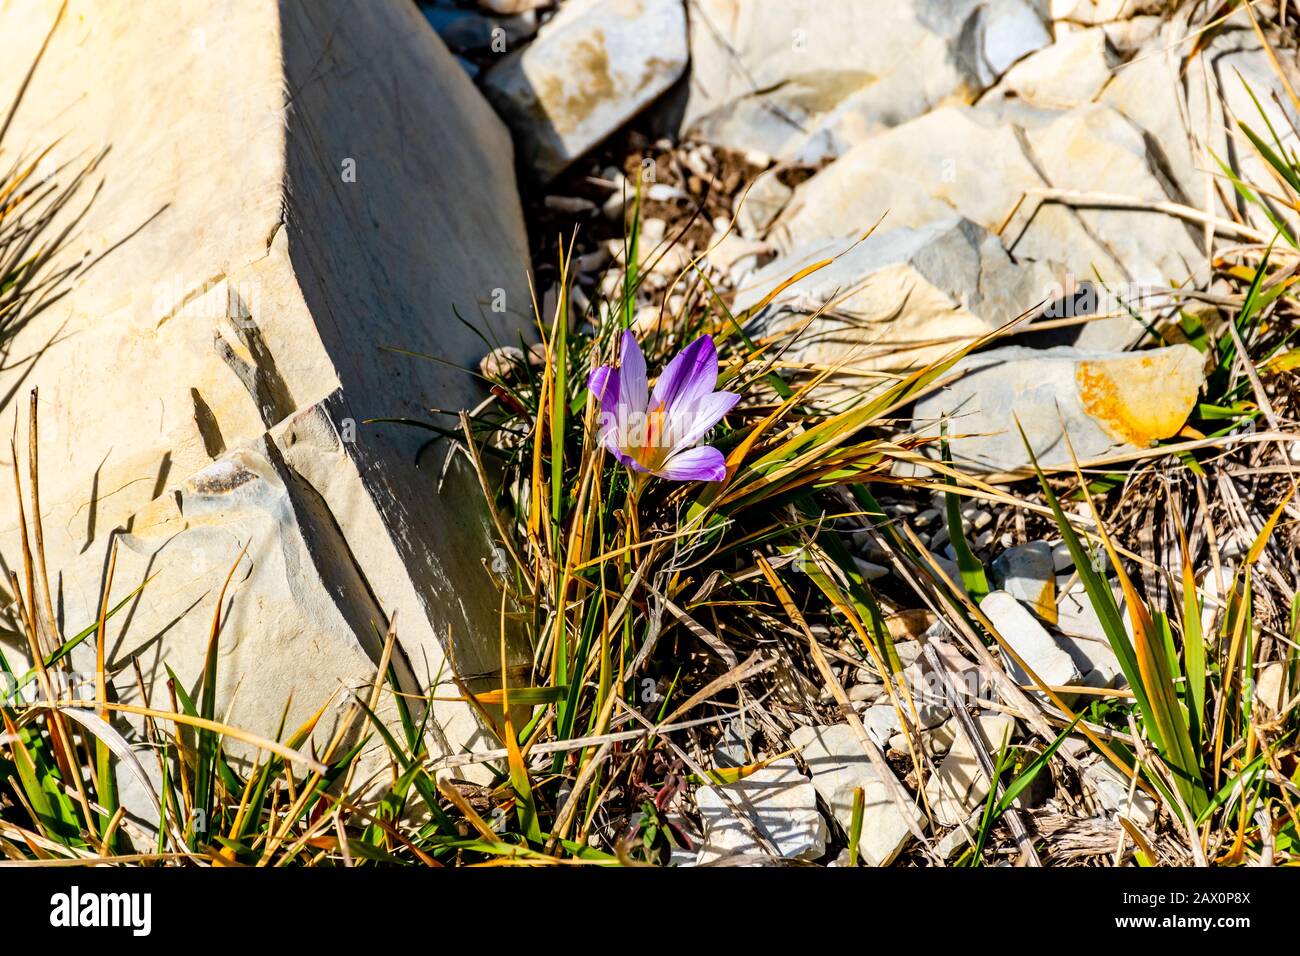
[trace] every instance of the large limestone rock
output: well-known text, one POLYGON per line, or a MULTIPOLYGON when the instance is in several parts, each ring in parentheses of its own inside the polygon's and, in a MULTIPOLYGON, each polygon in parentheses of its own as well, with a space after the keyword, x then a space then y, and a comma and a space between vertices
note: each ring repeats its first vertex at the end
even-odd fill
POLYGON ((947 218, 922 227, 885 230, 863 239, 845 238, 802 247, 758 270, 737 293, 734 309, 739 312, 755 306, 791 277, 812 264, 832 259, 827 265, 784 290, 755 321, 753 333, 793 337, 787 358, 820 364, 847 363, 848 369, 906 368, 937 359, 970 340, 992 331, 1046 301, 1065 280, 1063 271, 1041 263, 1013 264, 998 238, 968 220, 947 218), (818 317, 805 329, 810 315, 818 317))
MULTIPOLYGON (((190 631, 190 621, 210 623, 219 587, 233 565, 235 569, 218 640, 218 714, 232 712, 237 725, 267 727, 267 720, 294 696, 306 704, 358 692, 365 701, 384 638, 376 629, 386 618, 323 497, 288 464, 272 436, 226 454, 138 512, 119 538, 115 592, 138 586, 156 571, 160 577, 115 620, 110 630, 109 659, 119 665, 129 656, 138 659, 147 677, 165 677, 164 664, 176 671, 190 697, 195 697, 206 641, 190 631), (173 638, 166 625, 175 620, 179 633, 173 638)), ((63 601, 68 617, 80 623, 95 618, 102 555, 93 549, 69 567, 63 601)), ((115 686, 120 700, 142 705, 130 669, 115 686)), ((403 655, 396 662, 399 688, 419 691, 403 655)), ((85 644, 73 656, 79 669, 93 670, 94 651, 85 644)), ((384 716, 395 715, 390 694, 382 698, 384 716)))
MULTIPOLYGON (((1058 189, 1126 196, 1139 202, 1156 203, 1179 199, 1180 194, 1165 174, 1141 129, 1111 108, 1087 104, 1069 112, 1044 127, 1026 132, 1029 150, 1050 185, 1058 189)), ((1206 267, 1197 231, 1184 220, 1146 210, 1091 208, 1084 206, 1075 213, 1085 229, 1121 267, 1123 275, 1102 276, 1109 286, 1140 306, 1150 298, 1145 290, 1167 289, 1170 283, 1182 283, 1206 267)), ((1068 263, 1078 277, 1089 275, 1085 264, 1072 252, 1078 230, 1062 232, 1034 218, 1021 231, 1017 222, 1007 231, 1019 239, 1010 243, 1013 250, 1033 258, 1051 257, 1068 263)))
POLYGON ((732 148, 761 151, 781 159, 809 163, 839 155, 871 133, 922 114, 941 104, 969 102, 1018 59, 1051 42, 1036 4, 1022 0, 942 3, 922 0, 692 0, 691 81, 683 123, 684 134, 732 148))
POLYGON ((1016 425, 1018 421, 1042 466, 1071 466, 1069 440, 1079 461, 1138 450, 1177 433, 1194 406, 1202 380, 1203 357, 1189 345, 1176 346, 1131 353, 1093 353, 1063 346, 1039 350, 1017 346, 1003 347, 963 358, 954 368, 957 380, 919 400, 913 407, 914 428, 937 436, 939 421, 947 416, 953 461, 976 470, 1001 473, 1029 466, 1029 456, 1016 425))
MULTIPOLYGON (((1239 214, 1265 232, 1272 232, 1269 222, 1258 208, 1242 202, 1225 182, 1218 161, 1226 162, 1245 182, 1273 184, 1273 174, 1237 124, 1240 120, 1277 149, 1267 129, 1270 123, 1288 149, 1296 149, 1295 127, 1300 118, 1282 80, 1255 33, 1244 10, 1236 10, 1202 51, 1187 59, 1186 45, 1178 42, 1187 32, 1186 24, 1176 17, 1138 50, 1130 60, 1119 68, 1098 99, 1133 121, 1148 134, 1148 142, 1173 181, 1180 201, 1229 219, 1222 200, 1226 195, 1239 214)), ((1277 48, 1278 64, 1293 89, 1300 89, 1300 67, 1293 44, 1277 48)), ((1277 204, 1274 213, 1286 217, 1288 210, 1277 204)))
MULTIPOLYGON (((458 466, 441 479, 441 454, 416 458, 426 435, 365 421, 379 417, 428 418, 430 407, 456 409, 477 401, 469 376, 386 349, 399 347, 470 367, 483 348, 452 310, 502 338, 526 327, 527 251, 506 131, 412 5, 400 0, 100 4, 71 0, 4 138, 10 156, 54 145, 50 168, 107 149, 93 179, 98 186, 64 253, 85 258, 79 275, 11 341, 0 392, 10 397, 0 427, 10 430, 19 394, 40 385, 42 518, 60 628, 72 634, 93 618, 111 535, 122 532, 114 600, 153 574, 143 594, 109 624, 109 648, 119 694, 132 695, 131 658, 139 661, 155 703, 166 703, 164 662, 190 687, 197 681, 220 582, 246 547, 228 594, 218 709, 248 730, 273 735, 285 710, 293 727, 333 695, 336 708, 348 703, 339 687, 369 685, 387 621, 399 614, 398 680, 409 689, 452 697, 447 665, 488 681, 500 669, 498 594, 482 567, 492 541, 471 480, 458 466)), ((24 0, 0 8, 7 57, 0 71, 0 101, 10 102, 54 20, 59 0, 24 0)), ((454 749, 475 743, 479 727, 463 704, 438 703, 432 718, 434 746, 454 749)), ((10 565, 17 560, 14 492, 0 482, 0 512, 8 517, 0 548, 10 565)))
MULTIPOLYGON (((920 227, 957 213, 990 231, 997 231, 1010 218, 1027 190, 1048 185, 1025 154, 1015 128, 1003 123, 992 113, 961 107, 944 107, 869 138, 796 189, 794 198, 779 218, 772 237, 787 248, 832 237, 860 235, 887 213, 885 227, 920 227)), ((1063 209, 1044 209, 1044 214, 1054 219, 1068 215, 1063 209)))
POLYGON ((1157 151, 1177 190, 1178 199, 1203 208, 1207 197, 1206 188, 1213 175, 1212 160, 1201 156, 1201 148, 1189 134, 1186 101, 1180 77, 1185 67, 1192 85, 1204 81, 1199 57, 1184 65, 1180 47, 1170 48, 1173 32, 1167 30, 1115 71, 1110 81, 1097 98, 1099 102, 1116 110, 1149 134, 1153 150, 1157 151))
POLYGON ((1119 59, 1102 27, 1094 27, 1068 34, 1056 43, 1036 52, 1011 68, 999 83, 980 104, 993 100, 1019 99, 1038 107, 1052 109, 1068 109, 1091 101, 1109 81, 1119 59))
POLYGON ((682 75, 688 59, 685 12, 681 0, 570 0, 540 32, 535 41, 494 67, 485 80, 485 90, 519 138, 521 163, 542 179, 550 179, 650 103, 682 75))
POLYGON ((1113 318, 1076 325, 1068 344, 1109 350, 1131 344, 1136 326, 1127 316, 1129 306, 1140 311, 1168 304, 1152 295, 1153 289, 1184 281, 1205 265, 1196 236, 1184 222, 1148 209, 1078 209, 1039 198, 1045 189, 1120 192, 1139 201, 1156 202, 1177 198, 1139 128, 1108 107, 1089 104, 1065 113, 1050 112, 1025 128, 1009 121, 996 110, 953 107, 939 109, 866 140, 800 186, 770 235, 785 250, 830 236, 859 235, 885 214, 888 227, 919 227, 957 213, 1001 237, 1009 253, 1019 262, 1061 263, 1071 278, 1061 291, 1097 278, 1123 306, 1103 311, 1113 318))
MULTIPOLYGON (((1251 183, 1277 197, 1291 194, 1277 182, 1277 175, 1252 144, 1239 124, 1247 126, 1278 154, 1293 155, 1300 146, 1300 109, 1294 101, 1295 91, 1300 90, 1300 58, 1293 33, 1286 46, 1276 49, 1277 63, 1287 79, 1284 84, 1266 50, 1262 47, 1241 10, 1232 19, 1233 28, 1216 37, 1199 59, 1194 76, 1187 86, 1187 116, 1195 118, 1195 131, 1210 157, 1200 165, 1220 177, 1222 173, 1214 156, 1229 164, 1245 182, 1251 183), (1280 150, 1272 132, 1282 141, 1280 150)), ((1234 193, 1226 193, 1249 220, 1269 235, 1273 230, 1267 217, 1257 206, 1243 202, 1234 193)), ((1300 223, 1300 215, 1275 200, 1272 204, 1274 214, 1291 222, 1293 232, 1300 223)))
POLYGON ((1161 12, 1168 4, 1163 0, 1051 0, 1049 9, 1052 20, 1063 21, 1069 24, 1099 24, 1127 19, 1143 14, 1161 12))

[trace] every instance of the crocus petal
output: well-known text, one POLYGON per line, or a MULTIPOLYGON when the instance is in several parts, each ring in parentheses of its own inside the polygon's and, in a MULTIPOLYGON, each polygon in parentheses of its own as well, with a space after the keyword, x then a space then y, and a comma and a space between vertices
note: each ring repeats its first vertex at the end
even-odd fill
POLYGON ((619 400, 624 416, 628 411, 644 413, 647 407, 648 389, 646 366, 645 360, 634 334, 629 330, 623 334, 619 371, 620 378, 619 400))
MULTIPOLYGON (((602 365, 592 372, 588 380, 588 388, 594 395, 598 403, 603 405, 606 390, 610 382, 611 375, 617 377, 617 372, 612 366, 602 365)), ((614 387, 617 393, 617 382, 614 387)))
POLYGON ((671 423, 673 444, 677 447, 688 447, 695 444, 729 412, 741 398, 739 394, 722 391, 705 395, 693 405, 688 407, 678 404, 672 414, 673 418, 671 423))
POLYGON ((701 446, 674 453, 656 473, 660 477, 671 480, 682 481, 719 481, 726 477, 727 468, 724 457, 719 450, 710 446, 701 446))
POLYGON ((619 463, 633 471, 651 475, 652 472, 633 457, 622 449, 610 444, 607 441, 607 448, 619 463))
POLYGON ((713 391, 717 383, 718 368, 716 347, 710 335, 704 335, 690 344, 674 357, 657 380, 654 389, 651 405, 655 407, 663 406, 668 413, 677 405, 689 406, 713 391))
POLYGON ((618 447, 618 438, 621 433, 622 421, 619 404, 620 386, 620 371, 610 366, 602 366, 593 371, 588 381, 588 386, 600 405, 599 424, 599 440, 611 451, 617 453, 618 447))

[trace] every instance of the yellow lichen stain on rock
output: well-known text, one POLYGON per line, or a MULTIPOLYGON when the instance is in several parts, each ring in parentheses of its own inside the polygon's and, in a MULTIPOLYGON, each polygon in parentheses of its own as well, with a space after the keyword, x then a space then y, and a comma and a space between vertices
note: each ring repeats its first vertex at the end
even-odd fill
POLYGON ((1053 625, 1058 624, 1058 614, 1056 604, 1055 578, 1049 577, 1032 603, 1035 611, 1040 618, 1053 625))
POLYGON ((604 31, 596 30, 592 34, 574 43, 571 49, 571 68, 567 77, 552 73, 545 74, 544 88, 537 91, 535 102, 545 113, 544 117, 559 135, 564 135, 579 127, 601 104, 616 99, 616 92, 611 74, 604 31))
POLYGON ((649 86, 662 76, 671 76, 678 65, 672 60, 653 56, 647 59, 639 84, 643 87, 649 86))
POLYGON ((1176 347, 1111 358, 1080 362, 1076 374, 1076 384, 1083 409, 1114 439, 1142 448, 1177 433, 1192 410, 1201 381, 1199 353, 1187 346, 1176 347))

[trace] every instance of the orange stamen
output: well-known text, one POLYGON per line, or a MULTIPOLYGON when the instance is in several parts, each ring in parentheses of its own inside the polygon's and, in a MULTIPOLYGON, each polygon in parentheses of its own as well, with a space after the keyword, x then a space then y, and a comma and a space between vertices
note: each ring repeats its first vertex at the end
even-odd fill
POLYGON ((650 414, 648 423, 646 451, 656 447, 663 430, 663 421, 665 413, 664 403, 660 403, 650 414))
POLYGON ((666 450, 659 447, 664 429, 665 405, 661 402, 656 408, 650 411, 647 417, 643 446, 635 452, 634 456, 639 463, 648 469, 652 469, 660 464, 666 450))

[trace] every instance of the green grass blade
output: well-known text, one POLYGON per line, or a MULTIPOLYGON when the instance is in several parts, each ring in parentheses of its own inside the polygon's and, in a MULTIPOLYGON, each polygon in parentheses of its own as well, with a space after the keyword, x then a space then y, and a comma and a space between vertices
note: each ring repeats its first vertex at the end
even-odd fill
POLYGON ((1008 786, 998 804, 998 814, 1005 813, 1012 805, 1017 798, 1034 780, 1048 764, 1082 718, 1080 713, 1046 749, 1027 766, 1008 786))
POLYGON ((1263 213, 1275 230, 1279 234, 1293 247, 1300 249, 1300 245, 1285 223, 1279 219, 1268 204, 1261 199, 1251 187, 1240 179, 1229 165, 1224 162, 1215 153, 1210 153, 1223 173, 1232 183, 1237 193, 1249 203, 1258 207, 1263 213))
MULTIPOLYGON (((963 584, 972 600, 977 602, 987 596, 990 590, 983 565, 974 554, 965 538, 964 524, 960 512, 961 503, 959 496, 951 492, 945 492, 945 513, 950 540, 963 584)), ((941 442, 941 452, 944 463, 948 465, 952 464, 946 439, 941 442)), ((955 482, 951 475, 944 474, 945 486, 955 486, 955 482)))
MULTIPOLYGON (((1207 683, 1205 645, 1201 621, 1201 610, 1194 573, 1187 550, 1186 542, 1182 539, 1182 591, 1183 656, 1186 674, 1186 699, 1189 721, 1189 731, 1199 753, 1204 738, 1205 700, 1207 683)), ((1178 530, 1182 538, 1182 527, 1178 530)))
POLYGON ((854 867, 858 866, 859 846, 863 822, 865 799, 865 790, 861 787, 854 787, 853 796, 849 837, 849 866, 854 867))
POLYGON ((559 301, 552 331, 551 348, 554 370, 550 431, 551 445, 551 512, 556 534, 559 534, 564 498, 564 483, 563 478, 568 406, 568 320, 569 282, 567 262, 562 268, 559 290, 559 301))
POLYGON ((1042 491, 1073 561, 1077 572, 1111 646, 1119 661, 1123 673, 1134 693, 1145 722, 1151 722, 1150 709, 1143 686, 1134 650, 1124 626, 1122 616, 1109 584, 1102 575, 1095 570, 1091 553, 1084 547, 1041 469, 1029 441, 1021 428, 1021 435, 1028 452, 1042 491))

